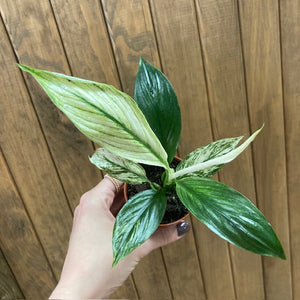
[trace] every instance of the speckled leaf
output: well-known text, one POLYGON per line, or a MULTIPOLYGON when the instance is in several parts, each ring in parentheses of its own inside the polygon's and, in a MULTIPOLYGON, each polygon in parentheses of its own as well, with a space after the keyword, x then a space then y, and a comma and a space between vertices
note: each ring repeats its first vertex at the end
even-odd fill
MULTIPOLYGON (((236 148, 236 147, 239 142, 243 137, 230 138, 222 139, 211 143, 195 150, 186 156, 180 163, 176 169, 178 171, 183 169, 212 159, 223 155, 231 151, 236 148)), ((194 176, 196 175, 202 177, 211 177, 225 165, 221 164, 217 165, 204 169, 200 170, 196 172, 187 174, 186 176, 194 176)))
POLYGON ((151 129, 144 116, 132 98, 126 94, 109 85, 85 80, 73 77, 20 65, 21 69, 28 72, 34 76, 34 77, 44 89, 55 105, 65 113, 80 131, 93 141, 97 143, 110 152, 130 160, 147 164, 160 166, 168 168, 167 155, 158 139, 151 129))
POLYGON ((176 183, 176 190, 180 199, 193 215, 205 224, 209 228, 218 235, 224 239, 239 247, 262 255, 279 257, 285 259, 285 254, 279 241, 271 226, 260 211, 244 196, 235 190, 219 182, 205 178, 195 177, 191 177, 179 179, 176 183))
POLYGON ((103 148, 98 148, 90 159, 90 161, 100 169, 105 171, 111 176, 123 182, 130 184, 140 184, 148 181, 145 170, 139 165, 129 160, 124 159, 109 152, 103 148))
POLYGON ((155 67, 141 58, 135 84, 134 99, 144 114, 150 126, 160 141, 168 155, 169 164, 173 159, 180 139, 181 127, 181 114, 176 95, 174 89, 169 81, 163 73, 155 67))
POLYGON ((158 227, 164 215, 167 201, 166 196, 160 191, 147 190, 137 194, 128 201, 123 207, 117 216, 113 232, 113 265, 116 265, 119 261, 145 242, 155 231, 158 227))
POLYGON ((247 147, 255 138, 259 133, 262 130, 263 126, 261 128, 256 131, 242 144, 233 150, 227 153, 208 160, 203 162, 195 162, 195 164, 187 167, 183 169, 176 171, 172 177, 172 179, 184 177, 188 176, 190 174, 197 173, 202 170, 206 170, 206 169, 219 166, 223 164, 225 164, 232 161, 233 160, 244 151, 247 147))

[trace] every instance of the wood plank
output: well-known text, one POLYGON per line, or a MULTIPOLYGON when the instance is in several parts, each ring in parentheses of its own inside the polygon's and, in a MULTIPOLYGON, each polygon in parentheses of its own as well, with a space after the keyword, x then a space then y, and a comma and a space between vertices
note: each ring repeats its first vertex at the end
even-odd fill
MULTIPOLYGON (((116 0, 112 1, 102 1, 102 5, 108 28, 121 81, 121 84, 124 92, 133 95, 134 84, 140 56, 144 58, 159 67, 159 59, 152 25, 150 12, 147 0, 129 2, 116 0)), ((171 294, 162 255, 160 250, 156 250, 141 261, 133 273, 133 276, 138 294, 141 299, 171 299, 171 294)))
MULTIPOLYGON (((188 153, 201 145, 201 143, 209 143, 212 139, 210 127, 210 120, 203 69, 196 16, 193 1, 151 1, 152 12, 163 71, 168 77, 175 89, 181 109, 182 121, 182 131, 179 152, 183 157, 188 153)), ((181 241, 163 248, 164 255, 170 282, 175 299, 192 298, 202 299, 206 297, 201 274, 194 239, 193 230, 181 241)), ((203 261, 200 252, 200 257, 201 265, 211 263, 203 261)), ((199 236, 204 243, 202 232, 199 236)), ((199 227, 196 221, 195 227, 199 227)))
POLYGON ((164 299, 168 300, 173 298, 169 285, 168 281, 168 277, 166 271, 164 267, 164 262, 162 258, 161 249, 156 249, 141 260, 141 261, 137 266, 133 273, 133 276, 138 294, 140 299, 146 300, 159 299, 164 299))
POLYGON ((73 75, 84 78, 113 85, 117 88, 120 88, 120 84, 108 33, 101 6, 98 0, 82 2, 76 2, 69 0, 51 0, 53 7, 55 18, 56 18, 59 30, 73 75))
MULTIPOLYGON (((88 156, 92 154, 94 150, 92 143, 85 138, 75 127, 64 114, 59 111, 52 103, 35 81, 29 74, 25 74, 26 82, 36 111, 44 133, 67 197, 70 204, 73 210, 77 205, 82 194, 97 184, 101 178, 100 172, 89 163, 88 156)), ((20 0, 12 1, 7 0, 2 2, 1 9, 3 18, 18 58, 21 63, 44 69, 65 73, 70 73, 68 64, 52 12, 52 9, 48 0, 39 1, 29 0, 24 1, 20 0)))
POLYGON ((5 99, 1 104, 0 119, 1 117, 0 138, 0 144, 16 183, 19 189, 31 219, 44 248, 47 256, 58 279, 67 247, 70 229, 72 224, 72 216, 59 180, 42 133, 23 80, 21 73, 16 64, 15 58, 1 22, 0 24, 0 37, 1 41, 0 56, 1 65, 0 76, 2 79, 0 83, 1 99, 5 99))
MULTIPOLYGON (((79 77, 100 82, 104 82, 114 86, 120 90, 120 84, 108 33, 101 6, 99 1, 95 0, 81 3, 68 0, 51 0, 55 17, 58 25, 59 30, 73 75, 79 77)), ((118 289, 110 298, 124 298, 135 299, 136 295, 135 288, 132 282, 132 279, 128 279, 121 288, 118 289)))
POLYGON ((289 237, 286 176, 286 161, 283 112, 281 66, 279 31, 278 1, 240 1, 239 3, 245 66, 251 128, 255 129, 265 122, 265 127, 260 137, 253 143, 255 175, 259 207, 272 225, 283 245, 287 257, 286 261, 273 258, 263 258, 266 299, 292 299, 289 237))
POLYGON ((126 2, 127 1, 111 0, 102 0, 102 4, 116 60, 118 68, 123 89, 124 92, 133 96, 135 77, 140 56, 158 66, 159 66, 159 59, 148 3, 146 0, 126 2))
MULTIPOLYGON (((1 246, 7 260, 26 298, 37 299, 48 298, 56 283, 55 279, 46 258, 42 247, 36 236, 35 232, 30 219, 27 214, 21 198, 12 180, 11 176, 0 151, 0 171, 1 175, 0 188, 0 228, 1 246)), ((5 279, 9 280, 9 276, 5 279)))
POLYGON ((0 251, 0 299, 6 300, 13 299, 19 299, 24 298, 24 296, 18 285, 14 276, 3 254, 1 248, 0 251))
MULTIPOLYGON (((248 116, 247 103, 244 80, 244 74, 239 30, 238 11, 235 1, 228 0, 221 3, 214 1, 197 1, 197 5, 199 17, 200 32, 202 41, 210 104, 211 106, 213 131, 215 140, 222 138, 249 134, 248 116)), ((238 299, 262 299, 264 295, 261 258, 257 256, 233 246, 230 246, 231 260, 233 271, 233 275, 235 286, 235 294, 238 299)), ((238 190, 250 198, 255 204, 255 185, 253 177, 253 171, 251 153, 249 150, 227 167, 220 171, 220 180, 238 190)), ((218 296, 221 297, 222 293, 218 296)))
MULTIPOLYGON (((175 243, 162 247, 165 263, 167 268, 168 276, 173 295, 173 299, 206 299, 203 281, 198 259, 197 254, 197 250, 195 246, 195 242, 192 227, 190 232, 183 238, 175 243)), ((191 224, 191 220, 189 216, 186 220, 191 224)))
POLYGON ((130 276, 119 289, 114 292, 114 293, 110 295, 109 299, 128 299, 132 300, 139 299, 137 293, 136 289, 135 291, 135 286, 133 282, 132 276, 130 276))
POLYGON ((212 141, 212 135, 210 127, 210 118, 201 53, 197 24, 194 6, 191 0, 187 1, 183 0, 175 1, 168 0, 166 1, 151 1, 155 28, 162 66, 163 71, 171 82, 175 89, 181 110, 182 122, 182 129, 180 147, 180 154, 184 156, 196 148, 212 141))
POLYGON ((300 0, 294 1, 280 1, 281 31, 282 62, 283 80, 284 111, 285 117, 285 134, 287 161, 287 180, 288 188, 289 210, 291 245, 291 254, 293 289, 293 299, 300 299, 300 259, 299 255, 300 251, 300 240, 299 236, 300 222, 300 206, 299 202, 300 188, 298 180, 300 177, 300 159, 299 155, 300 151, 300 142, 299 144, 300 128, 299 116, 300 106, 300 85, 299 85, 300 71, 300 0))

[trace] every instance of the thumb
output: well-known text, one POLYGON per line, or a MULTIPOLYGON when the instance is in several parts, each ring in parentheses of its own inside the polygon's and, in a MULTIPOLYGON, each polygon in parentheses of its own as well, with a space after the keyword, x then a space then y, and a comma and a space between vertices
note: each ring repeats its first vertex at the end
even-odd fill
POLYGON ((160 247, 164 246, 180 239, 190 230, 190 225, 187 221, 183 221, 180 223, 164 227, 159 227, 151 237, 140 247, 142 251, 142 256, 144 256, 151 252, 153 250, 160 247))

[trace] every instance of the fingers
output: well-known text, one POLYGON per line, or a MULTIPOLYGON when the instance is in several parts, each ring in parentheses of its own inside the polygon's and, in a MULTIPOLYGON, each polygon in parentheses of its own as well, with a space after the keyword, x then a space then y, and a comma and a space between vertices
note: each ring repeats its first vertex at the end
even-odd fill
POLYGON ((186 221, 184 221, 178 224, 165 227, 159 227, 155 233, 154 233, 150 239, 152 240, 152 246, 155 248, 161 247, 173 242, 183 237, 185 233, 187 233, 190 229, 190 224, 186 221))
POLYGON ((113 184, 115 191, 115 193, 118 193, 120 190, 123 184, 122 182, 112 177, 107 174, 104 177, 104 181, 105 179, 109 179, 109 181, 113 184))
POLYGON ((117 190, 121 190, 123 188, 123 184, 120 180, 114 179, 110 177, 106 177, 101 181, 93 188, 82 196, 80 200, 80 204, 88 204, 86 203, 93 205, 105 204, 106 208, 110 209, 114 200, 117 190))
POLYGON ((157 248, 161 247, 176 241, 182 238, 190 229, 190 224, 186 221, 182 221, 181 223, 164 227, 159 227, 156 231, 140 248, 140 253, 141 257, 142 257, 148 254, 153 250, 157 248))

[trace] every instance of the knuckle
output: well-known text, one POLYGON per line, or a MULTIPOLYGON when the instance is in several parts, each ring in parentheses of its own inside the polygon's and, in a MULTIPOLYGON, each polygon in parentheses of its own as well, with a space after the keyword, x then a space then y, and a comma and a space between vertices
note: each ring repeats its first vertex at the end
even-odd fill
POLYGON ((90 193, 88 192, 84 193, 80 198, 80 205, 84 205, 88 202, 90 197, 90 193))

